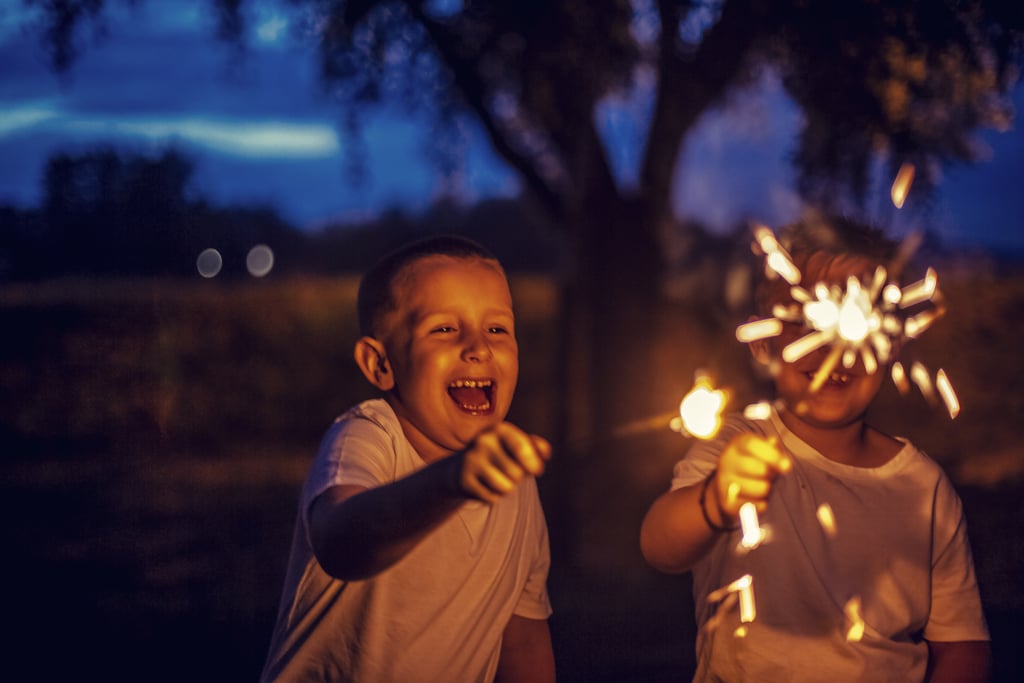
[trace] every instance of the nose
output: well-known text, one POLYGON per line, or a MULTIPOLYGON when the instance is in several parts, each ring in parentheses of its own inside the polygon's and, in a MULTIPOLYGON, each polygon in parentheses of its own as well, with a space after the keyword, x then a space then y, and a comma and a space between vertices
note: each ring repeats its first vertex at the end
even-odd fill
POLYGON ((470 362, 482 362, 490 359, 493 355, 487 339, 485 335, 479 332, 468 332, 466 336, 462 354, 463 359, 470 362))

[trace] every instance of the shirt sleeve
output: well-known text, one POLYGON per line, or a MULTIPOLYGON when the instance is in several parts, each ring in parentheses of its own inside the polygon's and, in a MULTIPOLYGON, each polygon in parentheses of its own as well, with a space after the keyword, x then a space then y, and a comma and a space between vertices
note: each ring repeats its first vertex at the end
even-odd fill
POLYGON ((941 642, 990 640, 981 604, 966 524, 961 501, 947 478, 941 477, 936 491, 933 539, 933 557, 931 599, 931 607, 923 635, 926 640, 941 642))
POLYGON ((529 517, 532 523, 530 533, 533 542, 527 541, 533 550, 533 562, 523 590, 513 612, 518 616, 534 619, 546 619, 553 613, 547 589, 547 580, 551 563, 548 530, 534 479, 529 479, 527 483, 531 484, 528 496, 524 496, 524 504, 530 507, 529 517))
POLYGON ((395 480, 395 448, 391 437, 383 427, 372 420, 357 415, 344 417, 335 422, 326 433, 321 443, 302 494, 302 510, 306 528, 309 528, 309 510, 314 500, 330 487, 341 485, 353 485, 371 488, 395 480))

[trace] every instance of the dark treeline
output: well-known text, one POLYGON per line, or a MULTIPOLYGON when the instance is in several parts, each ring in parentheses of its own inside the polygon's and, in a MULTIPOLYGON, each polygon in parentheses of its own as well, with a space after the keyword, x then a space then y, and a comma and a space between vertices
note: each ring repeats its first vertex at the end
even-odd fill
POLYGON ((192 185, 193 161, 173 149, 151 157, 104 148, 77 155, 56 154, 45 165, 41 206, 32 210, 0 205, 0 282, 28 281, 61 277, 173 277, 196 276, 196 257, 206 248, 216 248, 224 260, 220 277, 229 278, 246 275, 245 256, 254 245, 269 245, 275 256, 274 274, 351 272, 364 270, 369 259, 408 239, 431 232, 452 231, 472 236, 489 245, 512 269, 550 272, 560 268, 565 258, 565 242, 538 212, 519 200, 490 200, 467 208, 443 201, 422 215, 410 215, 394 210, 359 225, 336 225, 313 232, 303 231, 283 220, 273 207, 216 207, 194 193, 192 185))

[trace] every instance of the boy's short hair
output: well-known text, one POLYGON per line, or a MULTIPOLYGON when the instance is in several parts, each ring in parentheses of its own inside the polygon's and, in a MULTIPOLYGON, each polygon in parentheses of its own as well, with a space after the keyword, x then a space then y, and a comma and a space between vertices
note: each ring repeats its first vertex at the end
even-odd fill
POLYGON ((374 336, 381 318, 395 309, 397 305, 394 294, 396 284, 406 267, 421 259, 433 256, 446 256, 458 258, 477 258, 492 261, 501 269, 500 262, 490 250, 474 240, 459 235, 443 234, 425 237, 406 244, 388 253, 374 264, 361 278, 357 298, 357 309, 360 334, 364 336, 374 336))
MULTIPOLYGON (((811 257, 815 255, 826 255, 838 257, 858 257, 888 268, 896 263, 899 256, 899 244, 886 236, 882 230, 866 223, 845 216, 814 213, 780 229, 777 240, 788 252, 794 264, 802 273, 806 273, 811 257)), ((770 312, 773 304, 789 298, 789 284, 780 278, 763 277, 758 280, 755 291, 755 304, 760 314, 770 312)), ((802 286, 808 286, 814 283, 803 281, 802 286)))

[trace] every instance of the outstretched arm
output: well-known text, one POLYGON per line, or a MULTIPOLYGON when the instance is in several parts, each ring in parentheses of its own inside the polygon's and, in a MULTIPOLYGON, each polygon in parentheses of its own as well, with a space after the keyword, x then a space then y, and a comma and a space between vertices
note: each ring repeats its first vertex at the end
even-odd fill
POLYGON ((549 627, 547 620, 530 619, 513 615, 504 631, 495 683, 555 683, 555 665, 549 627))
POLYGON ((991 675, 991 653, 990 642, 984 641, 938 642, 928 641, 929 653, 928 666, 925 683, 988 683, 991 675))
POLYGON ((371 489, 353 485, 339 485, 326 490, 315 499, 310 510, 311 539, 317 560, 328 574, 343 580, 356 580, 370 577, 391 566, 403 557, 468 499, 477 499, 492 503, 511 491, 526 477, 541 475, 551 448, 543 438, 529 435, 509 423, 503 423, 479 436, 465 449, 435 462, 398 481, 371 489))
POLYGON ((762 511, 766 505, 772 482, 777 475, 790 469, 791 463, 787 455, 778 449, 775 442, 745 433, 737 436, 726 445, 719 459, 717 469, 705 480, 697 484, 667 492, 654 501, 642 524, 640 539, 642 553, 649 564, 665 573, 680 573, 688 570, 708 552, 718 534, 735 525, 739 508, 745 502, 752 502, 762 511))

